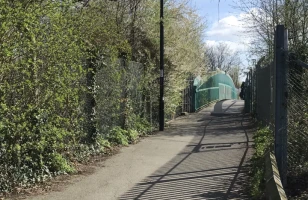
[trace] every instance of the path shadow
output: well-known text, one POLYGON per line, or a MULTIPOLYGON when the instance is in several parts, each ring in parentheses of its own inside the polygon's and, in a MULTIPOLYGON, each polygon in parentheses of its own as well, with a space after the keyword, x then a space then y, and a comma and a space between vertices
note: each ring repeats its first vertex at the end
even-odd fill
MULTIPOLYGON (((249 170, 248 158, 252 152, 250 134, 253 132, 249 116, 239 115, 233 116, 231 120, 229 116, 219 117, 213 117, 208 115, 203 121, 204 129, 202 135, 200 133, 176 156, 155 172, 143 180, 119 198, 120 200, 135 199, 167 199, 171 200, 186 199, 251 199, 246 191, 244 186, 248 185, 247 174, 249 170), (222 127, 221 130, 216 131, 215 126, 222 127), (227 130, 223 127, 231 127, 227 130), (217 123, 211 127, 213 122, 217 123)), ((177 132, 182 129, 179 126, 177 132)), ((197 125, 194 131, 197 132, 197 125)))

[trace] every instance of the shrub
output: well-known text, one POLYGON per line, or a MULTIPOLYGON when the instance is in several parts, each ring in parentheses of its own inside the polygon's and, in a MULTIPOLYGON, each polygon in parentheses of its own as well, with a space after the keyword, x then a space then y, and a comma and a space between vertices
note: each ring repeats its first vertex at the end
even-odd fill
POLYGON ((264 179, 265 169, 265 160, 264 156, 267 151, 269 151, 273 144, 274 139, 273 138, 273 132, 268 128, 270 127, 262 127, 257 130, 254 134, 253 139, 254 137, 254 145, 255 151, 251 159, 251 163, 250 180, 250 192, 254 199, 262 199, 263 193, 264 195, 265 185, 264 179))
POLYGON ((123 130, 121 127, 117 126, 115 126, 115 127, 111 129, 108 135, 108 139, 110 142, 122 145, 128 145, 128 141, 129 143, 127 136, 128 135, 127 130, 123 130))

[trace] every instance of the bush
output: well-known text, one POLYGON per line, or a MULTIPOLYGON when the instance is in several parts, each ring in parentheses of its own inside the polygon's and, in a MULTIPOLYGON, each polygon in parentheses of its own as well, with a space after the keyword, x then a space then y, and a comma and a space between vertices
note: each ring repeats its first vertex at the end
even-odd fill
POLYGON ((128 124, 129 129, 133 129, 137 131, 138 133, 138 135, 145 135, 151 132, 151 126, 149 122, 146 119, 139 116, 137 116, 133 114, 130 118, 130 120, 128 124))
POLYGON ((133 143, 142 135, 146 135, 150 130, 150 126, 148 122, 144 119, 138 117, 134 123, 129 125, 129 127, 133 127, 134 128, 129 128, 126 130, 125 130, 118 126, 116 126, 110 130, 110 131, 107 138, 110 142, 121 145, 125 145, 125 146, 131 143, 133 143))
POLYGON ((273 136, 273 132, 268 128, 270 127, 263 127, 256 130, 258 131, 254 133, 253 139, 254 137, 254 145, 255 151, 251 159, 250 183, 250 192, 253 198, 256 199, 262 199, 265 189, 265 183, 264 179, 265 169, 265 159, 264 157, 266 152, 270 150, 273 144, 274 139, 273 136))
POLYGON ((128 145, 128 140, 127 136, 128 134, 127 130, 123 130, 121 127, 117 126, 116 126, 112 129, 111 129, 108 135, 108 140, 113 143, 123 145, 128 145))
MULTIPOLYGON (((0 51, 0 75, 0 194, 10 192, 14 187, 24 186, 45 180, 57 174, 74 172, 73 163, 87 161, 90 157, 104 152, 105 148, 113 144, 127 145, 136 141, 138 137, 151 132, 151 126, 146 119, 151 119, 151 123, 156 124, 158 120, 157 111, 159 104, 157 97, 159 92, 157 81, 157 59, 159 58, 157 36, 158 30, 156 24, 159 20, 159 3, 155 1, 141 1, 132 14, 129 1, 120 1, 116 4, 110 1, 90 1, 88 6, 82 8, 79 1, 64 0, 24 1, 0 0, 0 36, 1 40, 0 51), (134 41, 129 33, 135 33, 134 41), (115 23, 116 18, 122 23, 115 23), (119 56, 124 59, 119 62, 119 56), (135 61, 133 65, 128 63, 135 61)), ((204 60, 200 53, 204 51, 201 39, 203 27, 200 19, 190 13, 194 11, 180 4, 167 4, 166 9, 166 29, 171 41, 179 41, 178 45, 173 45, 166 57, 166 93, 165 107, 166 115, 171 115, 179 105, 187 77, 200 71, 204 60), (181 18, 191 21, 182 27, 181 18)))

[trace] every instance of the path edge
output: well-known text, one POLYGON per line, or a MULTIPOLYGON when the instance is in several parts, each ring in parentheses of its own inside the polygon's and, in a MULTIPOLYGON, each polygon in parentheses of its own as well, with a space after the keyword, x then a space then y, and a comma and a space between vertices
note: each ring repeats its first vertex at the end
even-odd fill
POLYGON ((265 171, 266 191, 266 198, 270 200, 287 200, 287 197, 283 187, 282 184, 280 177, 275 156, 271 151, 270 151, 265 154, 265 171))

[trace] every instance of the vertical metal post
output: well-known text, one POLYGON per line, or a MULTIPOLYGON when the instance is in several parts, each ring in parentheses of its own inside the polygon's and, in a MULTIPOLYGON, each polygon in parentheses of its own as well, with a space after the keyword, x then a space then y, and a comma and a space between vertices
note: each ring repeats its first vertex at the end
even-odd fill
POLYGON ((260 64, 261 58, 260 61, 257 63, 256 68, 256 73, 255 71, 256 75, 256 80, 255 85, 256 83, 255 92, 255 97, 256 101, 255 110, 256 117, 258 118, 259 110, 259 108, 258 110, 260 102, 259 97, 259 80, 260 76, 259 78, 260 68, 260 64))
POLYGON ((251 109, 251 71, 249 71, 247 75, 246 82, 245 100, 246 113, 250 113, 251 109))
POLYGON ((164 19, 163 15, 164 1, 162 0, 160 2, 160 90, 159 109, 159 130, 162 131, 164 130, 164 30, 163 19, 164 19))
POLYGON ((249 80, 250 84, 250 107, 249 105, 250 108, 249 113, 252 113, 252 103, 253 99, 252 94, 253 94, 252 79, 252 70, 251 68, 249 72, 250 76, 250 82, 249 80))
POLYGON ((256 72, 254 69, 253 74, 253 80, 252 78, 253 82, 253 106, 252 111, 254 115, 255 113, 256 99, 256 72))
MULTIPOLYGON (((196 110, 196 98, 197 90, 196 92, 197 87, 193 85, 192 85, 191 96, 192 96, 191 103, 191 112, 195 112, 196 110)), ((193 82, 191 83, 193 84, 193 82)))
POLYGON ((250 113, 252 113, 253 107, 253 80, 252 67, 250 70, 250 113))
POLYGON ((182 113, 185 112, 185 102, 186 104, 185 99, 186 101, 185 96, 185 91, 187 89, 185 89, 183 90, 182 91, 182 112, 181 110, 182 113))
POLYGON ((252 75, 252 88, 253 92, 252 93, 253 97, 252 100, 253 98, 252 103, 253 103, 252 106, 253 104, 252 108, 252 112, 255 116, 256 110, 256 63, 256 59, 253 59, 253 66, 255 69, 255 70, 252 70, 253 74, 252 75))
POLYGON ((244 100, 245 102, 245 106, 244 110, 245 108, 245 113, 248 113, 249 111, 249 84, 248 86, 249 80, 249 73, 247 73, 247 76, 245 82, 245 88, 244 86, 245 90, 245 94, 244 92, 245 96, 244 100))
POLYGON ((283 25, 277 25, 276 30, 275 58, 276 78, 275 104, 275 154, 280 175, 283 186, 286 186, 287 180, 286 181, 287 167, 287 70, 287 66, 286 57, 288 48, 287 41, 287 33, 283 25))

